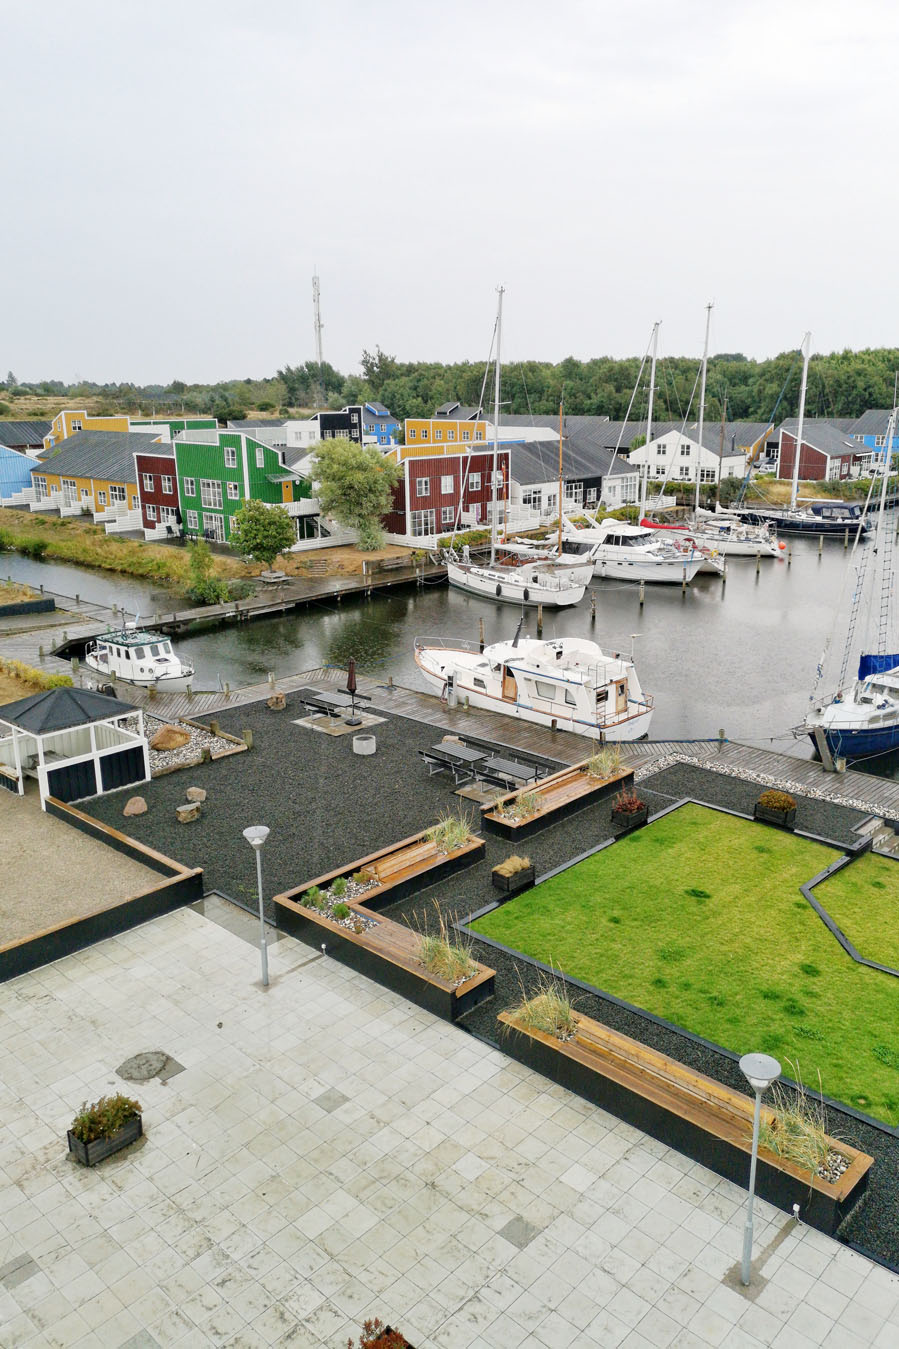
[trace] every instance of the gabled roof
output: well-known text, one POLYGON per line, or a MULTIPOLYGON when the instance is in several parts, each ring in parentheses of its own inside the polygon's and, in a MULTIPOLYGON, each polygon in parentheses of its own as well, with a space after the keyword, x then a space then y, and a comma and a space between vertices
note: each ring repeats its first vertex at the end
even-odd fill
POLYGON ((135 451, 135 454, 143 456, 164 457, 169 457, 174 458, 174 445, 170 442, 163 442, 157 443, 152 441, 141 449, 135 451))
POLYGON ((259 419, 237 420, 228 420, 228 428, 236 430, 251 430, 261 428, 279 428, 286 425, 286 419, 259 419))
POLYGON ((851 435, 886 435, 891 409, 869 409, 853 421, 847 429, 851 435))
POLYGON ((444 418, 460 420, 475 420, 485 415, 484 411, 474 406, 463 405, 457 401, 450 401, 437 408, 433 414, 434 418, 444 418))
MULTIPOLYGON (((637 471, 618 457, 612 467, 613 453, 582 435, 563 436, 562 457, 562 479, 568 482, 607 476, 611 470, 612 477, 637 471)), ((522 443, 506 443, 501 446, 510 453, 510 472, 512 479, 522 485, 550 482, 558 478, 558 441, 533 441, 522 443)))
POLYGON ((135 482, 134 452, 149 452, 154 442, 148 434, 89 430, 79 432, 61 442, 58 450, 43 457, 42 469, 72 477, 95 477, 115 482, 130 483, 135 482))
POLYGON ((37 447, 42 445, 44 437, 50 433, 52 423, 45 421, 0 421, 0 444, 12 448, 33 446, 37 447))
POLYGON ((84 725, 136 710, 133 705, 91 690, 72 687, 61 687, 39 693, 0 707, 0 720, 33 734, 43 734, 84 725))
MULTIPOLYGON (((805 419, 803 425, 802 442, 829 457, 864 454, 864 447, 828 421, 823 419, 805 419)), ((798 419, 790 419, 783 422, 781 429, 795 438, 798 431, 798 419)))
POLYGON ((393 418, 387 407, 379 402, 366 402, 363 406, 379 417, 393 418))

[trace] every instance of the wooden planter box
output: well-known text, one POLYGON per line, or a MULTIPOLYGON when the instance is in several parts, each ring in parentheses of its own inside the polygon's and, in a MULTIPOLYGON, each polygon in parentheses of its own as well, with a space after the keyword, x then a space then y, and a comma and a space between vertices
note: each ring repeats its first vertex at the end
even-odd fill
MULTIPOLYGON (((508 1011, 498 1017, 509 1031, 502 1044, 513 1057, 744 1188, 748 1183, 754 1101, 650 1048, 581 1015, 576 1036, 565 1043, 539 1031, 522 1029, 508 1011)), ((758 1195, 788 1213, 798 1203, 802 1220, 831 1236, 865 1191, 873 1158, 839 1141, 832 1144, 851 1164, 834 1185, 760 1150, 756 1188, 758 1195)))
POLYGON ((458 987, 429 973, 418 959, 419 938, 410 928, 379 914, 376 926, 358 934, 303 903, 305 893, 315 885, 324 890, 336 877, 349 876, 365 868, 377 872, 380 864, 385 880, 356 899, 346 899, 350 911, 366 916, 484 857, 484 839, 473 838, 463 847, 444 855, 424 851, 425 831, 273 898, 279 928, 318 949, 324 944, 327 954, 445 1019, 454 1021, 494 994, 495 971, 478 963, 478 973, 458 987))
POLYGON ((67 1131, 68 1149, 83 1166, 93 1166, 136 1141, 142 1134, 142 1116, 138 1113, 125 1123, 121 1129, 108 1138, 101 1138, 85 1143, 74 1136, 71 1130, 67 1131))
POLYGON ((612 825, 619 832, 627 832, 643 825, 647 822, 649 811, 645 804, 640 810, 632 812, 626 811, 620 811, 614 808, 612 812, 612 825))
POLYGON ((533 886, 535 879, 535 867, 532 865, 509 876, 502 874, 494 868, 491 874, 493 886, 499 891, 506 894, 512 894, 529 887, 533 886))
POLYGON ((633 770, 623 770, 608 779, 596 779, 587 774, 587 760, 562 770, 531 785, 509 792, 481 809, 484 826, 494 834, 511 839, 519 840, 527 837, 549 825, 633 785, 633 770), (528 794, 536 794, 540 799, 540 807, 536 813, 522 820, 507 819, 501 813, 502 809, 528 794))
POLYGON ((796 815, 796 808, 785 810, 772 809, 756 802, 754 809, 754 819, 781 827, 792 829, 795 823, 796 815))

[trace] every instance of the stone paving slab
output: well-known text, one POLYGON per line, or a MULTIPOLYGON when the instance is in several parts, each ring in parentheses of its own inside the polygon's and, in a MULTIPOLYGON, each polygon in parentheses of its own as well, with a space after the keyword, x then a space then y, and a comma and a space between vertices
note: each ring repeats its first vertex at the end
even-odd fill
POLYGON ((763 1203, 756 1212, 756 1275, 748 1295, 735 1278, 743 1224, 743 1191, 456 1029, 327 959, 308 963, 309 949, 285 937, 270 951, 271 987, 260 987, 256 954, 242 938, 186 908, 0 987, 0 1344, 38 1349, 290 1344, 341 1349, 370 1314, 401 1328, 418 1349, 491 1349, 667 1346, 888 1346, 899 1343, 899 1278, 763 1203), (167 1083, 155 1078, 139 1086, 146 1131, 142 1141, 93 1170, 82 1169, 65 1154, 65 1129, 79 1103, 116 1087, 115 1064, 159 1044, 185 1068, 167 1083))

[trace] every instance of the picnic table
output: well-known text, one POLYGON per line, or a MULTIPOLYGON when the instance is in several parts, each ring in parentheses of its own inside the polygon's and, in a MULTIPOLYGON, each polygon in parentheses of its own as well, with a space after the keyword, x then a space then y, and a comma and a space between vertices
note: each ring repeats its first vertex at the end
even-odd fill
POLYGON ((478 775, 496 783, 512 788, 516 788, 536 780, 541 775, 537 766, 499 757, 493 757, 488 759, 479 766, 478 775))
POLYGON ((357 692, 354 696, 346 692, 329 690, 323 691, 310 687, 306 687, 298 690, 298 696, 303 705, 326 713, 329 717, 338 716, 345 711, 352 709, 355 703, 371 702, 371 696, 357 692))
POLYGON ((441 742, 419 752, 429 768, 429 776, 448 768, 452 773, 455 783, 478 776, 479 767, 487 757, 487 752, 466 745, 449 742, 441 742))

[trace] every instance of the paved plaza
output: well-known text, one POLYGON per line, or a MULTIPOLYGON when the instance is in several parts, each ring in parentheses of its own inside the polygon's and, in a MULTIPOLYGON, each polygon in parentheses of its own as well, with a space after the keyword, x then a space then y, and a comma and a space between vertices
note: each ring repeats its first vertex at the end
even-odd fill
POLYGON ((856 1349, 899 1346, 899 1279, 762 1202, 756 1220, 757 1273, 747 1296, 735 1276, 744 1219, 740 1189, 378 986, 287 937, 271 948, 272 986, 263 991, 251 939, 188 908, 0 986, 0 1345, 95 1348, 288 1344, 342 1349, 370 1314, 399 1327, 418 1349, 482 1349, 700 1346, 856 1349), (81 1102, 121 1088, 143 1102, 145 1139, 94 1170, 82 1169, 65 1154, 65 1129, 81 1102), (123 1061, 143 1050, 161 1050, 174 1060, 175 1075, 135 1086, 115 1076, 123 1061))

